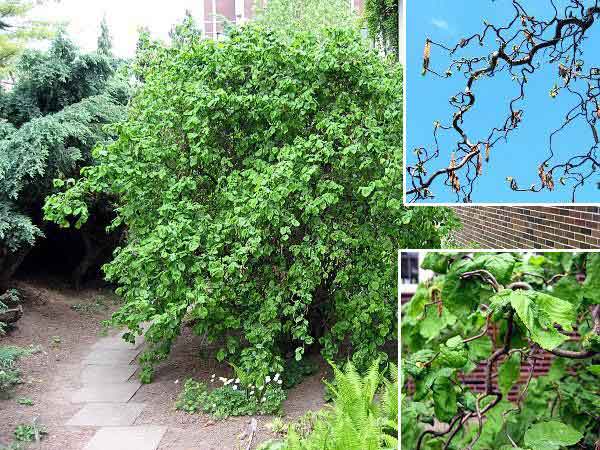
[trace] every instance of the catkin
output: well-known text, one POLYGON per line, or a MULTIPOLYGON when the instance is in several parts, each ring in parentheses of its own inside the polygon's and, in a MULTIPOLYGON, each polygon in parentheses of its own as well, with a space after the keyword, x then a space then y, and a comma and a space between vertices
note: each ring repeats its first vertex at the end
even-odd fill
POLYGON ((422 72, 424 76, 428 70, 430 61, 431 48, 431 44, 429 39, 426 39, 423 56, 423 70, 422 72))

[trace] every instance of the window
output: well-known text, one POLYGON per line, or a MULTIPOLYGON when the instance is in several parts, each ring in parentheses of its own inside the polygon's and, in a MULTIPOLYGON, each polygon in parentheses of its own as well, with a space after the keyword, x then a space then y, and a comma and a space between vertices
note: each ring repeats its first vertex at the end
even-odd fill
POLYGON ((401 276, 401 281, 403 285, 409 284, 414 285, 419 283, 419 254, 415 252, 401 252, 401 266, 400 270, 401 276))

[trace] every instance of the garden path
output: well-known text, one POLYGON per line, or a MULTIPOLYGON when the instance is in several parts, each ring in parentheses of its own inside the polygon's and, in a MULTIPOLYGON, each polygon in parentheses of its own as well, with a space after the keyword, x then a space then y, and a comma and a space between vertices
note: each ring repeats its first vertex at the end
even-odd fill
POLYGON ((141 386, 139 382, 131 379, 138 367, 135 363, 135 359, 142 349, 144 341, 140 336, 134 344, 127 343, 118 335, 103 337, 92 346, 91 351, 82 361, 80 375, 82 387, 72 393, 71 402, 75 404, 81 404, 81 409, 65 423, 70 427, 99 427, 96 432, 85 446, 84 450, 156 450, 168 427, 148 425, 133 425, 146 405, 130 401, 141 386))

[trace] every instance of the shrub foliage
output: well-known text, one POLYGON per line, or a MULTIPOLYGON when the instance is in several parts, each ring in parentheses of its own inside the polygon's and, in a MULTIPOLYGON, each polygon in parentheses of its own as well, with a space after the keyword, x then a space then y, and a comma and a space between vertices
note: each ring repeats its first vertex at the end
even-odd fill
POLYGON ((445 210, 405 210, 401 200, 402 84, 400 68, 385 62, 352 31, 333 29, 321 36, 298 32, 284 38, 261 25, 250 25, 232 33, 229 40, 219 43, 194 39, 168 48, 152 43, 141 49, 146 65, 138 64, 145 83, 132 103, 128 120, 119 126, 119 141, 94 153, 100 164, 86 171, 86 179, 67 192, 51 198, 46 212, 59 221, 70 213, 82 220, 87 213, 79 197, 87 191, 106 192, 118 197, 118 223, 127 226, 127 242, 104 269, 108 278, 118 284, 126 304, 113 316, 113 322, 135 331, 143 321, 152 323, 145 336, 154 347, 143 356, 148 379, 152 364, 166 356, 184 321, 192 323, 194 332, 222 345, 216 357, 234 362, 260 380, 268 373, 281 372, 286 354, 301 359, 305 349, 318 344, 327 358, 351 357, 358 367, 365 367, 377 357, 385 358, 382 348, 397 337, 394 258, 399 245, 436 246, 453 221, 445 210))

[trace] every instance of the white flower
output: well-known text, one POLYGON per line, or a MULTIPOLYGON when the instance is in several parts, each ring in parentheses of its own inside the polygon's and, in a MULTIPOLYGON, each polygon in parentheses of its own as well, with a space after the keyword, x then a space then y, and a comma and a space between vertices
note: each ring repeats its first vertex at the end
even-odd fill
POLYGON ((255 392, 253 389, 250 393, 250 395, 254 395, 255 393, 255 392))
POLYGON ((251 385, 248 385, 248 389, 249 387, 250 389, 254 388, 253 384, 249 384, 251 385))
POLYGON ((217 404, 216 406, 216 403, 213 403, 212 407, 213 405, 213 408, 216 408, 217 404))
POLYGON ((265 400, 267 399, 263 396, 261 400, 261 402, 267 401, 265 400))
POLYGON ((273 380, 276 381, 279 379, 280 375, 280 373, 276 373, 276 374, 273 380))
POLYGON ((233 390, 237 390, 238 388, 237 384, 236 386, 235 384, 233 387, 233 390))
POLYGON ((264 387, 265 386, 258 386, 258 389, 262 391, 264 387))
POLYGON ((266 376, 265 378, 265 382, 268 383, 271 381, 271 377, 270 376, 266 376))
POLYGON ((277 382, 280 386, 282 384, 282 380, 278 380, 277 382))
POLYGON ((227 379, 225 383, 224 384, 224 385, 228 385, 232 383, 234 380, 232 379, 227 379))
POLYGON ((219 381, 222 381, 220 382, 224 383, 228 380, 227 379, 223 377, 219 377, 219 381))
POLYGON ((239 384, 240 383, 240 379, 238 378, 236 378, 235 381, 236 384, 239 384))

